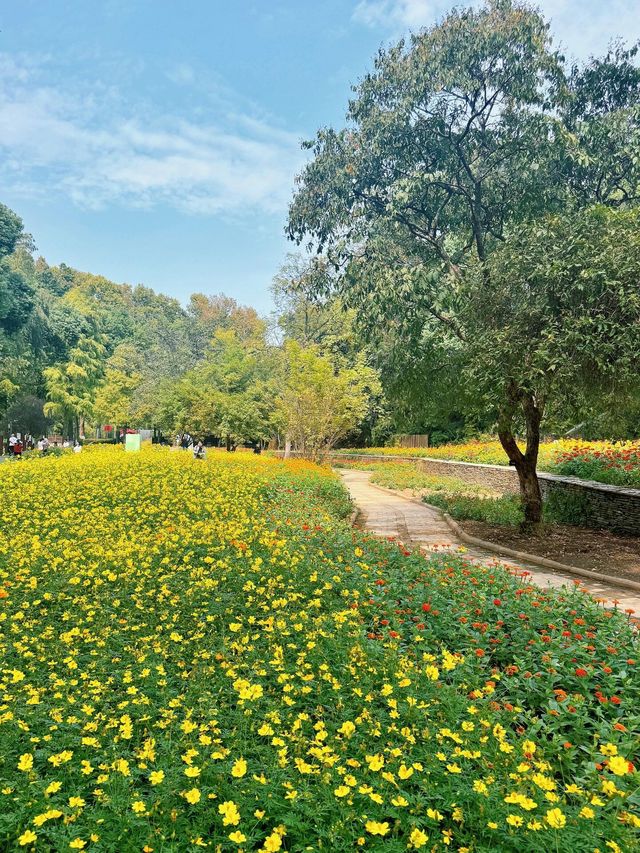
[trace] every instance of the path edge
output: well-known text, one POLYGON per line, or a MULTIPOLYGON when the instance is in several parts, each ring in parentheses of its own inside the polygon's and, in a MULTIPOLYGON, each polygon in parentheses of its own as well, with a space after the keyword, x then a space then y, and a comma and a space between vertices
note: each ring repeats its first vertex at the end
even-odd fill
POLYGON ((640 582, 633 581, 583 569, 551 560, 484 540, 466 533, 454 519, 440 508, 419 499, 408 497, 395 490, 385 488, 369 481, 372 487, 384 493, 394 495, 402 499, 430 509, 438 513, 445 521, 451 530, 466 544, 474 545, 502 556, 507 556, 524 561, 544 568, 548 568, 598 582, 635 591, 640 591, 640 582))

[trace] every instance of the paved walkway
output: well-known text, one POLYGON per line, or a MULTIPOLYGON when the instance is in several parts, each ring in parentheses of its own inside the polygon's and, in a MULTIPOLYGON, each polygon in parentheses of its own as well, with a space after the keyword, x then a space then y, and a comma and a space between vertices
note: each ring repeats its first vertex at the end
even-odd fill
POLYGON ((559 587, 572 584, 579 579, 595 598, 605 600, 610 607, 615 600, 620 610, 634 609, 636 616, 640 616, 640 594, 631 590, 576 577, 572 575, 499 556, 488 551, 466 545, 458 540, 439 512, 409 500, 400 495, 381 490, 369 483, 370 472, 351 469, 339 469, 340 473, 360 513, 359 522, 363 528, 378 536, 395 537, 407 545, 416 545, 431 552, 456 551, 462 547, 471 559, 495 563, 500 562, 510 567, 529 572, 533 582, 542 587, 559 587))

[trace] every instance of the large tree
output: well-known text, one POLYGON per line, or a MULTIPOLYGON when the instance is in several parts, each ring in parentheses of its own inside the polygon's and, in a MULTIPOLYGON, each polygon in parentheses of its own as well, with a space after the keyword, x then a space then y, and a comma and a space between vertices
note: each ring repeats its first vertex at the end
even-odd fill
MULTIPOLYGON (((633 203, 638 191, 638 78, 630 54, 621 50, 569 74, 562 58, 552 47, 547 24, 537 11, 510 0, 491 0, 479 9, 454 10, 442 23, 378 53, 374 69, 355 89, 344 130, 322 129, 308 146, 314 156, 300 176, 289 219, 289 237, 329 256, 335 265, 334 287, 374 336, 388 328, 410 348, 418 340, 453 363, 465 361, 474 344, 469 335, 470 300, 477 287, 484 288, 489 309, 492 296, 492 257, 524 223, 564 210, 576 210, 596 202, 617 206, 633 203), (606 139, 606 155, 599 156, 598 140, 606 139)), ((542 515, 536 470, 540 425, 549 401, 537 392, 526 370, 513 363, 508 371, 488 354, 487 373, 495 389, 494 401, 501 442, 520 479, 527 523, 536 524, 542 515), (526 433, 526 450, 519 449, 515 435, 522 426, 526 433)))

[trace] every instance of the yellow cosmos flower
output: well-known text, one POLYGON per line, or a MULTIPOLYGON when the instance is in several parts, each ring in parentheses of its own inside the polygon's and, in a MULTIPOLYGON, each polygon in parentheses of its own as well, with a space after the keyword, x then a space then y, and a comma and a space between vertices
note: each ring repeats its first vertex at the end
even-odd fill
POLYGON ((349 795, 351 791, 351 789, 345 785, 342 785, 334 790, 334 795, 339 798, 345 797, 349 795))
POLYGON ((240 821, 240 813, 234 801, 225 801, 218 806, 218 811, 223 817, 223 825, 232 825, 236 826, 240 821))
POLYGON ((371 771, 376 772, 380 770, 384 766, 385 760, 383 756, 379 754, 374 755, 367 755, 366 759, 368 766, 371 771))
POLYGON ((25 772, 30 771, 33 767, 33 755, 26 753, 20 756, 17 766, 18 770, 25 772))
POLYGON ((365 823, 365 827, 366 831, 373 835, 383 836, 387 835, 390 829, 388 822, 378 822, 369 820, 365 823))
POLYGON ((197 804, 201 798, 201 794, 200 790, 195 787, 187 791, 182 792, 182 795, 187 802, 193 805, 197 804))
POLYGON ((144 802, 140 800, 137 800, 132 803, 131 809, 137 814, 144 814, 146 811, 146 806, 144 802))
POLYGON ((629 772, 628 764, 627 760, 620 756, 613 756, 608 761, 607 767, 617 776, 623 776, 629 772))
POLYGON ((231 841, 237 844, 240 844, 246 841, 246 837, 241 831, 237 830, 238 831, 231 832, 228 836, 231 841))
POLYGON ((247 770, 247 762, 243 758, 239 758, 234 764, 231 771, 231 775, 236 778, 241 778, 246 774, 247 770))
POLYGON ((158 771, 154 771, 150 773, 149 778, 150 784, 154 786, 162 783, 165 777, 164 771, 160 770, 158 771))
POLYGON ((424 832, 418 828, 414 828, 410 834, 409 839, 410 844, 414 849, 419 849, 425 845, 428 841, 429 836, 424 832))
POLYGON ((39 827, 49 820, 53 820, 62 816, 63 812, 57 809, 52 809, 40 814, 36 816, 33 820, 33 824, 37 827, 39 827))
POLYGON ((265 840, 262 849, 266 853, 274 853, 282 848, 282 840, 280 834, 274 830, 265 840))
POLYGON ((26 830, 18 839, 18 844, 21 846, 25 846, 34 843, 37 839, 37 834, 31 830, 26 830))
POLYGON ((545 821, 551 828, 560 829, 566 825, 566 818, 562 811, 558 808, 554 808, 547 811, 545 815, 545 821))

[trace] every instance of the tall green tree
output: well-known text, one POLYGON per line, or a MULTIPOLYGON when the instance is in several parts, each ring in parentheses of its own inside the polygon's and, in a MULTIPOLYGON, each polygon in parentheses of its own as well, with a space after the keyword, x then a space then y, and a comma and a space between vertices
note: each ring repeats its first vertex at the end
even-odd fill
POLYGON ((134 395, 143 377, 139 371, 141 359, 140 355, 132 344, 125 343, 118 345, 113 354, 106 362, 102 380, 96 389, 93 407, 93 415, 100 423, 124 426, 132 422, 134 395))
POLYGON ((77 438, 84 432, 84 421, 93 417, 94 413, 96 391, 103 376, 106 351, 104 339, 97 333, 94 337, 83 336, 71 350, 67 362, 44 369, 47 397, 47 401, 44 407, 45 414, 55 420, 70 437, 77 438))
MULTIPOLYGON (((439 24, 378 54, 373 71, 356 87, 344 130, 322 129, 308 146, 314 156, 300 176, 289 218, 289 237, 328 255, 334 264, 333 286, 371 332, 386 326, 409 347, 422 338, 443 357, 465 359, 473 345, 466 325, 469 315, 469 275, 485 287, 489 308, 492 295, 492 256, 516 233, 520 225, 559 211, 584 208, 597 201, 615 206, 629 204, 637 195, 640 155, 636 90, 622 82, 623 96, 612 83, 630 75, 628 57, 611 55, 590 74, 569 74, 559 53, 552 48, 547 24, 537 11, 512 0, 490 0, 480 8, 454 10, 439 24), (599 156, 597 139, 607 137, 606 156, 599 156), (601 92, 612 90, 609 101, 601 92)), ((488 365, 496 391, 494 402, 502 446, 518 472, 527 523, 537 524, 541 516, 540 490, 536 473, 540 428, 548 402, 515 364, 506 372, 498 358, 488 365), (525 452, 519 449, 515 435, 523 427, 527 436, 525 452)))
POLYGON ((352 430, 366 417, 373 399, 380 393, 377 373, 367 365, 361 355, 351 367, 337 368, 329 357, 320 353, 317 346, 303 347, 295 341, 288 341, 284 348, 284 375, 277 403, 279 418, 283 429, 301 455, 316 461, 324 459, 337 442, 352 430))

